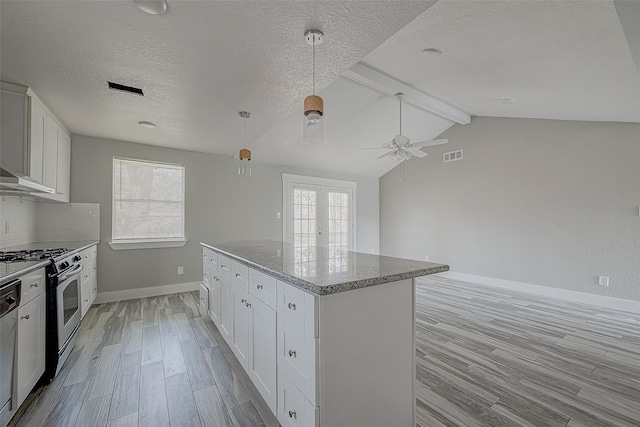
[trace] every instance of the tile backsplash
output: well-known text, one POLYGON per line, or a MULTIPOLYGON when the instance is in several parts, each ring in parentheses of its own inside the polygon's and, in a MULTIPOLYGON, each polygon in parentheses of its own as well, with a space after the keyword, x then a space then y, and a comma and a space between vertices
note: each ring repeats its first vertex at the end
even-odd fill
POLYGON ((38 203, 36 209, 36 237, 38 242, 100 240, 100 205, 95 203, 71 203, 67 204, 51 203, 38 203))
POLYGON ((36 203, 33 201, 12 196, 0 196, 0 250, 12 246, 33 243, 36 239, 36 203))

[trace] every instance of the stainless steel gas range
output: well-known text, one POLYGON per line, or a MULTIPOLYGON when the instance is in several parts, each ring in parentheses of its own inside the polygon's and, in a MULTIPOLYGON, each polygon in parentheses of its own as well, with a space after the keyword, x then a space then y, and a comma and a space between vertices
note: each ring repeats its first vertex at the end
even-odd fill
POLYGON ((41 260, 51 260, 46 267, 46 342, 45 346, 46 356, 46 364, 43 382, 47 383, 51 381, 59 371, 74 346, 81 320, 80 297, 80 286, 81 280, 80 273, 83 268, 80 255, 74 252, 70 252, 65 248, 25 250, 6 252, 0 252, 0 269, 6 272, 19 272, 21 264, 25 265, 31 262, 41 260))

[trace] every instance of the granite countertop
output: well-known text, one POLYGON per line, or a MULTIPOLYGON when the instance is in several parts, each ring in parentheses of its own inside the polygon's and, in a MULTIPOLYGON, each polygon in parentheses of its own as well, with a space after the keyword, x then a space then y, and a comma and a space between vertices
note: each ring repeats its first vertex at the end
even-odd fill
POLYGON ((45 267, 52 262, 48 260, 27 261, 23 261, 4 263, 0 263, 0 284, 3 285, 13 279, 38 269, 45 267))
POLYGON ((250 267, 281 279, 306 291, 321 296, 407 279, 448 271, 450 266, 439 264, 356 252, 346 251, 342 254, 326 248, 314 247, 307 254, 298 249, 294 249, 290 243, 268 240, 255 240, 253 241, 240 241, 211 244, 201 243, 202 245, 234 259, 250 267))
MULTIPOLYGON (((44 242, 39 242, 3 248, 3 252, 27 250, 63 248, 68 248, 67 252, 58 257, 54 258, 54 262, 60 260, 70 255, 99 243, 99 241, 91 240, 93 241, 76 241, 44 242)), ((0 262, 0 282, 3 284, 13 279, 37 269, 44 267, 50 263, 51 259, 44 260, 5 262, 0 262)))

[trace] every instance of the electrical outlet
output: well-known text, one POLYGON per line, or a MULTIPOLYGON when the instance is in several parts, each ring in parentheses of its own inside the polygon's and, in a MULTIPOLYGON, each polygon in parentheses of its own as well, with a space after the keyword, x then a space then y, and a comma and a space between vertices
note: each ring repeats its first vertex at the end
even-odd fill
POLYGON ((178 269, 178 275, 180 275, 184 274, 184 267, 182 266, 178 266, 177 271, 178 269))
POLYGON ((429 260, 430 262, 430 256, 428 255, 424 255, 424 261, 428 262, 429 260))
POLYGON ((607 276, 598 276, 598 285, 608 287, 609 285, 609 277, 607 276))
POLYGON ((282 252, 281 249, 277 249, 277 255, 278 257, 282 256, 282 252))
POLYGON ((279 219, 281 219, 281 212, 277 212, 276 214, 276 218, 279 219))

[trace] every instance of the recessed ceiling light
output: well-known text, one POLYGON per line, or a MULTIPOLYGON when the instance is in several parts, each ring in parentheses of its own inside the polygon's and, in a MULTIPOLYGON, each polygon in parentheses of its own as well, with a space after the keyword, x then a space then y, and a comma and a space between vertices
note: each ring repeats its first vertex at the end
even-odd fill
POLYGON ((138 124, 143 127, 151 129, 156 128, 156 125, 154 123, 147 121, 139 121, 138 124))
POLYGON ((499 101, 501 104, 508 105, 514 104, 516 101, 514 99, 508 98, 501 98, 503 99, 499 99, 499 101))
POLYGON ((439 49, 435 48, 426 48, 421 51, 425 54, 433 55, 435 56, 439 56, 443 54, 443 51, 439 49))
POLYGON ((164 14, 167 10, 167 5, 166 0, 133 0, 134 4, 141 10, 147 13, 155 15, 159 15, 164 14))

